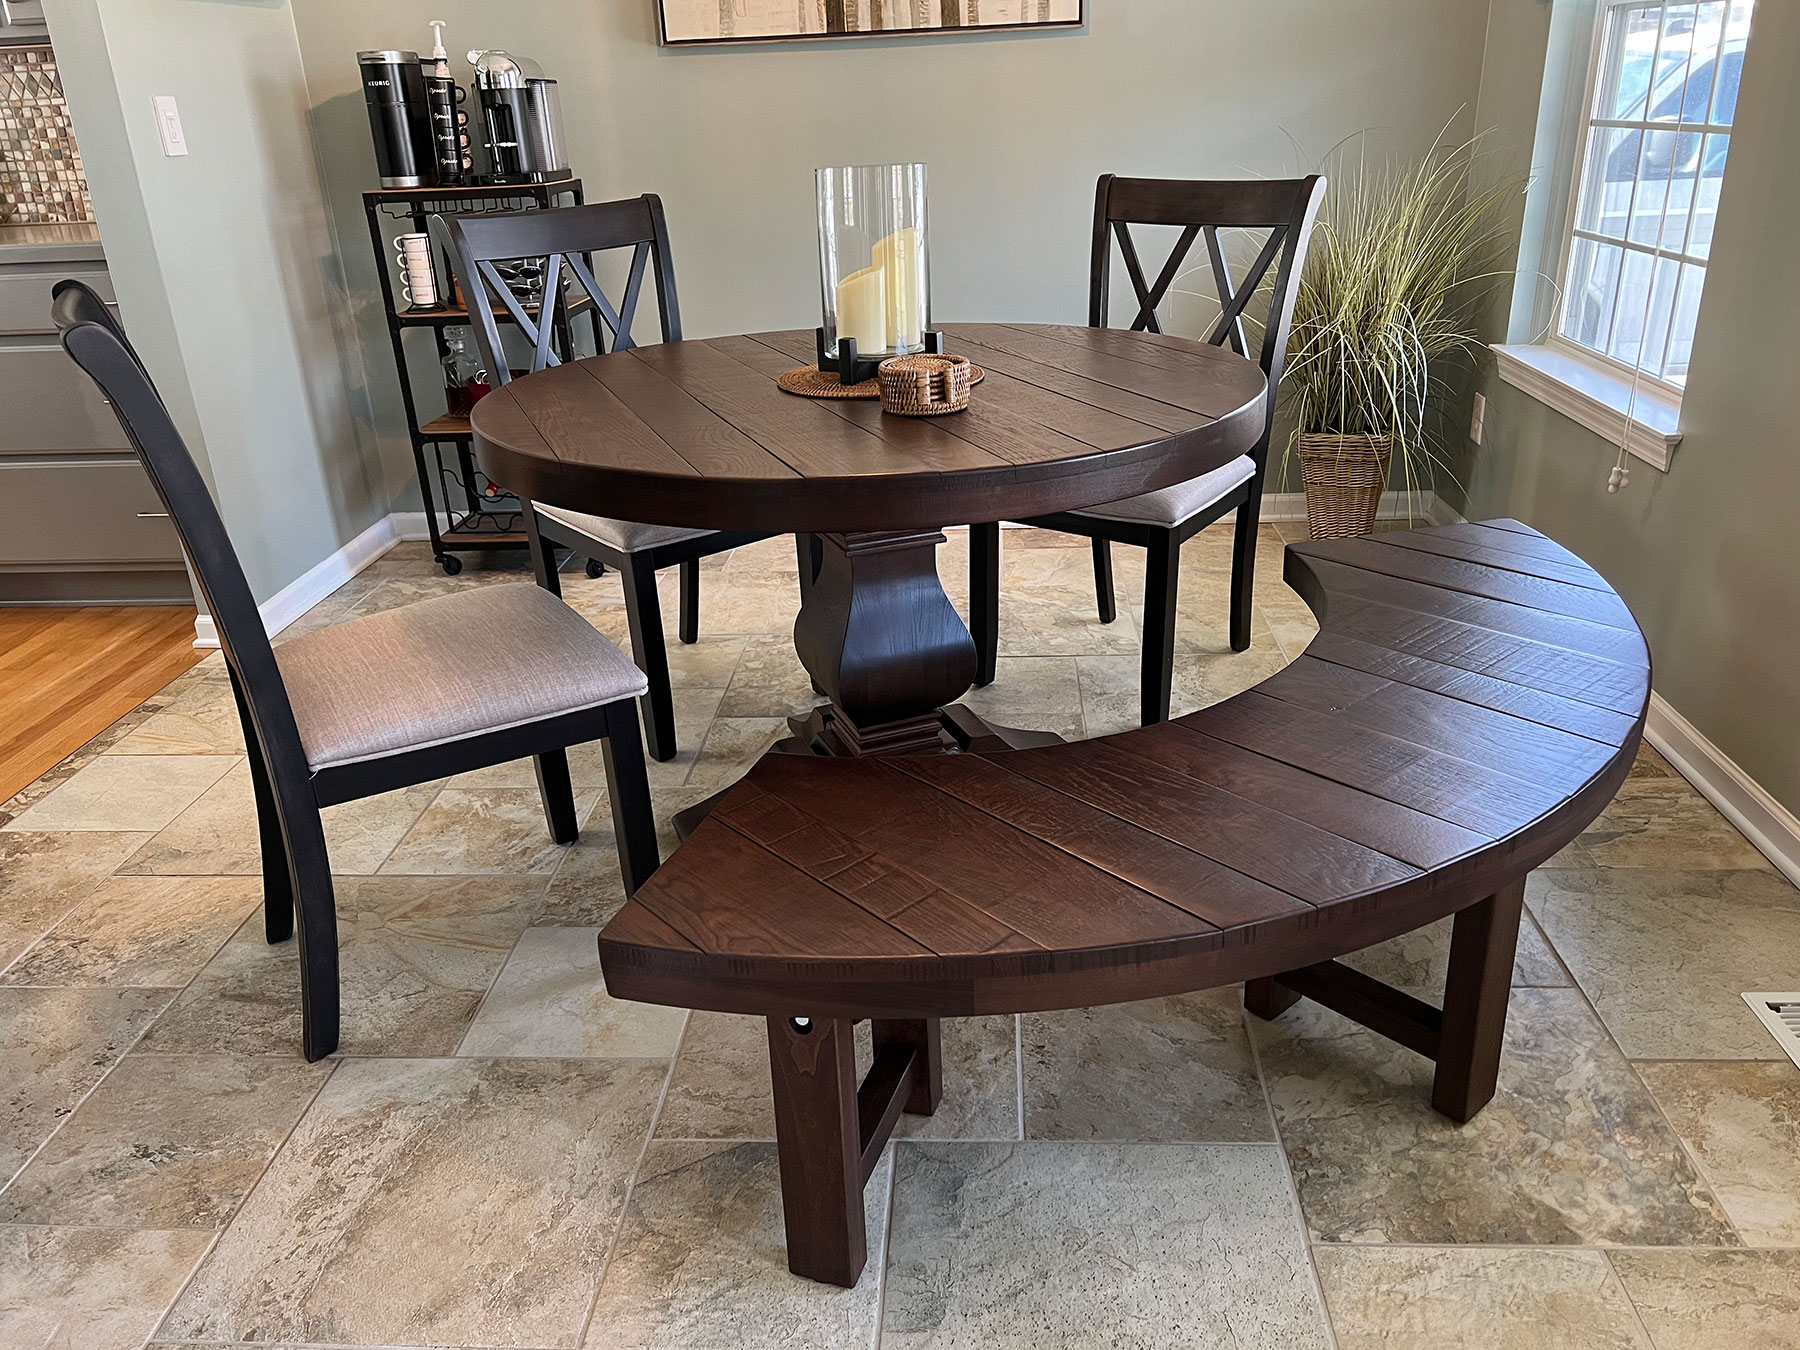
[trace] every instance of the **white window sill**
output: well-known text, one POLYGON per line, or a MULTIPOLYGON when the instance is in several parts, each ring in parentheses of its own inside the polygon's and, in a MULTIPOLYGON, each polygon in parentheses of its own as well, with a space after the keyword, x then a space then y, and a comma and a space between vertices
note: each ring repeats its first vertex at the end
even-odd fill
POLYGON ((1630 379, 1600 364, 1546 346, 1513 344, 1493 346, 1500 378, 1616 445, 1623 434, 1627 452, 1666 473, 1673 450, 1683 437, 1679 429, 1680 399, 1661 388, 1640 386, 1634 391, 1630 379))

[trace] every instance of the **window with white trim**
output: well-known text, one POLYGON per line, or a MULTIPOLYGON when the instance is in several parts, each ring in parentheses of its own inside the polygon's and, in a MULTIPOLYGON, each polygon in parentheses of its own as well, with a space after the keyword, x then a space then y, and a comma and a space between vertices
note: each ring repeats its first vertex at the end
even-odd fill
POLYGON ((1665 0, 1601 0, 1574 193, 1563 249, 1562 305, 1552 344, 1613 366, 1631 377, 1678 391, 1685 385, 1755 0, 1702 0, 1698 3, 1669 3, 1665 0))

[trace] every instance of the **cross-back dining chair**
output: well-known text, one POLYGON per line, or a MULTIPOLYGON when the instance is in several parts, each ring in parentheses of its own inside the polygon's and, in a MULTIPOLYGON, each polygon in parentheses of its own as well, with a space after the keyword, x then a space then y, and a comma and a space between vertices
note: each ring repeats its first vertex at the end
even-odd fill
POLYGON ((559 844, 573 842, 579 831, 566 748, 603 740, 612 816, 628 893, 648 879, 659 859, 635 704, 645 678, 621 651, 560 600, 531 584, 482 586, 356 619, 273 646, 209 490, 135 352, 91 288, 66 280, 54 288, 54 315, 64 347, 107 397, 180 535, 219 637, 243 729, 259 823, 266 937, 273 944, 299 936, 303 1052, 310 1061, 334 1052, 339 1040, 338 948, 334 892, 321 816, 324 807, 528 756, 533 757, 551 834, 559 844))
MULTIPOLYGON (((1104 174, 1098 184, 1090 278, 1090 327, 1109 327, 1114 246, 1124 262, 1136 303, 1130 331, 1163 332, 1158 310, 1181 276, 1195 244, 1203 239, 1221 312, 1205 340, 1249 357, 1245 313, 1265 282, 1270 302, 1256 356, 1270 389, 1261 434, 1249 453, 1211 472, 1158 491, 1091 508, 1029 519, 1023 523, 1087 537, 1092 543, 1098 610, 1103 624, 1117 619, 1110 546, 1116 542, 1148 550, 1141 680, 1141 712, 1144 725, 1167 720, 1170 712, 1180 550, 1186 541, 1233 510, 1236 515, 1230 607, 1230 641, 1233 651, 1247 650, 1251 639, 1256 544, 1274 415, 1301 270, 1327 182, 1317 175, 1295 180, 1177 180, 1124 178, 1104 174), (1139 253, 1132 225, 1177 226, 1181 233, 1152 281, 1139 253), (1219 232, 1228 228, 1268 233, 1243 275, 1235 277, 1219 232)), ((971 614, 982 684, 995 678, 998 639, 1000 527, 995 523, 971 527, 971 614)))
MULTIPOLYGON (((491 300, 468 305, 482 355, 497 385, 513 378, 492 303, 503 306, 530 348, 530 372, 563 363, 554 341, 558 314, 567 322, 572 308, 590 303, 602 326, 605 350, 626 351, 638 345, 633 332, 647 277, 655 282, 662 341, 680 341, 681 329, 676 285, 662 203, 656 195, 618 201, 535 211, 432 217, 431 233, 450 259, 465 297, 491 300), (507 286, 497 264, 519 259, 543 259, 543 306, 534 314, 507 286), (631 249, 628 275, 615 305, 593 273, 593 254, 631 249)), ((525 502, 524 510, 535 575, 541 587, 560 595, 557 547, 614 567, 622 578, 633 657, 648 679, 643 721, 651 757, 664 762, 677 753, 671 685, 656 582, 658 569, 680 566, 679 639, 686 645, 698 641, 700 559, 767 536, 652 525, 593 515, 539 502, 525 502)))

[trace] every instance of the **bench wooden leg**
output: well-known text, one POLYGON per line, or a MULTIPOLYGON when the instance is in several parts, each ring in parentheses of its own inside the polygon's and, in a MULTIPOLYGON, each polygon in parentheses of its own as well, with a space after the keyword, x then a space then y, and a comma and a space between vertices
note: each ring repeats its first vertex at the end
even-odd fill
POLYGON ((1525 885, 1524 877, 1492 896, 1456 914, 1432 1099, 1433 1108, 1459 1122, 1468 1122, 1490 1101, 1496 1090, 1525 885))
POLYGON ((768 1021, 778 1153, 790 1268, 796 1275, 848 1288, 857 1284, 867 1256, 853 1022, 770 1017, 768 1021))
POLYGON ((900 1047, 918 1051, 911 1088, 903 1107, 906 1114, 932 1116, 941 1102, 943 1093, 942 1074, 941 1025, 936 1018, 916 1020, 873 1020, 872 1027, 874 1046, 878 1061, 887 1047, 900 1047))
POLYGON ((799 1276, 844 1287, 855 1286, 866 1264, 867 1247, 863 1192, 901 1113, 933 1114, 942 1096, 940 1029, 937 1019, 873 1021, 875 1057, 866 1079, 858 1086, 855 1067, 853 1021, 772 1017, 768 1021, 778 1151, 790 1270, 799 1276))
POLYGON ((1437 1062, 1431 1099, 1434 1109, 1462 1124, 1470 1121, 1492 1098, 1496 1090, 1525 883, 1523 877, 1487 899, 1456 913, 1449 970, 1442 1010, 1337 961, 1329 961, 1245 983, 1245 1009, 1261 1019, 1272 1020, 1306 997, 1437 1062))

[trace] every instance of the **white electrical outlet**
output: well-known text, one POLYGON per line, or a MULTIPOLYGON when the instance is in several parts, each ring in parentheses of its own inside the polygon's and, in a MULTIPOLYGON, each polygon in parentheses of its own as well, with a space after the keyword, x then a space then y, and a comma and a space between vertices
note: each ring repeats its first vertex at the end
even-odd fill
POLYGON ((1473 410, 1470 431, 1470 439, 1474 445, 1482 445, 1487 401, 1483 395, 1476 393, 1473 399, 1473 410))
POLYGON ((187 156, 188 152, 178 107, 174 96, 154 96, 153 101, 159 135, 165 157, 187 156))

